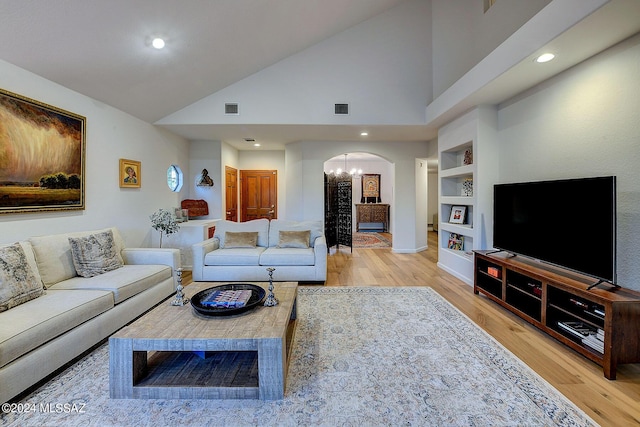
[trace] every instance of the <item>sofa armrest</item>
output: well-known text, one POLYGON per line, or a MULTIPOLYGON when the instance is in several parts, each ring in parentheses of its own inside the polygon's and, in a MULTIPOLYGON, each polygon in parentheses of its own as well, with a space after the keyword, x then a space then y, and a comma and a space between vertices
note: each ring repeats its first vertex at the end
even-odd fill
POLYGON ((324 235, 323 235, 316 238, 314 244, 315 267, 316 269, 316 281, 325 281, 327 273, 327 255, 328 253, 326 239, 324 235))
POLYGON ((166 265, 171 266, 173 271, 181 267, 180 249, 171 248, 126 248, 121 251, 121 254, 125 264, 142 265, 166 265))
POLYGON ((204 261, 206 254, 215 250, 219 249, 220 242, 218 237, 215 237, 193 244, 191 248, 193 260, 192 279, 195 281, 202 281, 203 277, 204 261))

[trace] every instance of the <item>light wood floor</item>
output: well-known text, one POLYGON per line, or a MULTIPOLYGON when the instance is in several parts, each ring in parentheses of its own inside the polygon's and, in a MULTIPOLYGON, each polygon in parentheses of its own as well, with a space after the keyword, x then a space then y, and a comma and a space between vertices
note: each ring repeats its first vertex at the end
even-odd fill
POLYGON ((569 349, 496 304, 481 296, 474 295, 471 287, 437 267, 437 234, 429 231, 428 244, 430 249, 416 254, 393 254, 390 249, 353 249, 341 247, 339 251, 332 247, 328 259, 328 276, 325 286, 430 286, 508 349, 602 426, 640 426, 640 364, 620 365, 617 372, 617 380, 611 382, 604 377, 601 367, 569 349))

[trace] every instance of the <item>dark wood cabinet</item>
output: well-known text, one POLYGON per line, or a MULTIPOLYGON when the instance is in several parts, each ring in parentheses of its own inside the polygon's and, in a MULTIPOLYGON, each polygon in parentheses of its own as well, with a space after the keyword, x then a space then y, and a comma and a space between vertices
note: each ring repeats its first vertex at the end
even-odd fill
POLYGON ((640 362, 640 292, 604 284, 588 289, 594 284, 595 279, 521 257, 513 257, 503 252, 487 251, 474 251, 474 293, 484 295, 601 366, 607 379, 616 379, 617 364, 640 362))
POLYGON ((374 230, 379 229, 384 232, 388 232, 389 226, 389 204, 373 203, 369 203, 365 204, 356 204, 356 231, 365 230, 363 229, 374 230))

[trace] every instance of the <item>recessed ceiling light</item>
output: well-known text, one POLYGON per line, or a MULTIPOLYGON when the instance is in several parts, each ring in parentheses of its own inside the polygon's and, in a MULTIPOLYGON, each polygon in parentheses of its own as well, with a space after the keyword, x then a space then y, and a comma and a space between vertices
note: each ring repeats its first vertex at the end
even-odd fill
POLYGON ((259 143, 254 143, 253 146, 255 147, 259 147, 262 145, 259 143))
POLYGON ((359 134, 362 136, 368 136, 368 132, 364 132, 364 131, 359 134))
POLYGON ((555 55, 551 53, 545 53, 536 58, 536 62, 540 63, 544 63, 552 60, 553 58, 554 60, 555 55))
POLYGON ((157 49, 163 49, 165 46, 165 41, 161 38, 154 38, 152 42, 152 46, 157 49))

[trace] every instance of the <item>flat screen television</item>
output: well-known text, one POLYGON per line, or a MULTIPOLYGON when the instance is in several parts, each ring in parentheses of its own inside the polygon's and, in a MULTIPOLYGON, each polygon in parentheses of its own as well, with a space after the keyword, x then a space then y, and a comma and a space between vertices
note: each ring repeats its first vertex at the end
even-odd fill
POLYGON ((496 249, 529 257, 588 275, 604 281, 615 283, 616 277, 616 178, 612 176, 603 177, 500 184, 494 186, 494 207, 493 244, 496 249))

